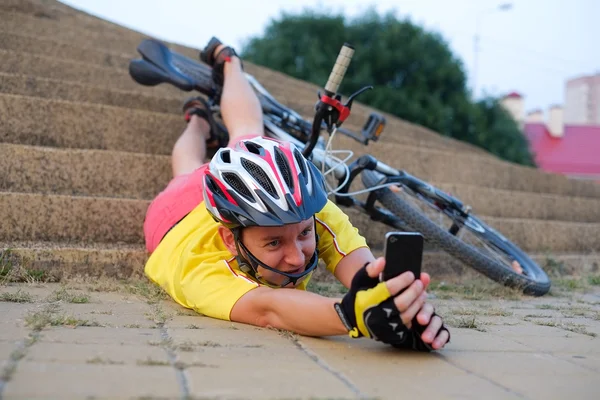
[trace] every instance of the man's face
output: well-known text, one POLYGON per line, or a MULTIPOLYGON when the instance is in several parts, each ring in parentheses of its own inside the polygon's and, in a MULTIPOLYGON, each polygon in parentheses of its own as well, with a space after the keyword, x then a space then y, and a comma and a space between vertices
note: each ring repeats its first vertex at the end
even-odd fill
MULTIPOLYGON (((250 227, 242 229, 241 241, 254 256, 263 263, 270 267, 286 273, 296 274, 304 271, 315 251, 316 244, 314 228, 314 217, 299 223, 287 225, 280 227, 250 227)), ((258 266, 258 273, 266 280, 275 285, 279 285, 288 279, 284 276, 258 266)), ((292 283, 285 287, 293 287, 292 283)))

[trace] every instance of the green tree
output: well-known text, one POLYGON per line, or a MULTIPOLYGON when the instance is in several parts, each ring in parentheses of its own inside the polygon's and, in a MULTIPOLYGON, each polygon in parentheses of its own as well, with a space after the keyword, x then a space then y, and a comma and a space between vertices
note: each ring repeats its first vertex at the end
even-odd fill
POLYGON ((443 134, 478 145, 507 160, 531 165, 522 152, 528 153, 527 146, 520 149, 512 148, 522 144, 524 139, 516 124, 511 124, 499 117, 491 118, 482 105, 472 104, 466 85, 466 78, 462 62, 454 56, 447 43, 439 34, 430 32, 406 19, 400 21, 392 11, 382 15, 371 9, 358 18, 349 19, 341 14, 308 10, 298 14, 283 14, 277 19, 272 19, 261 37, 251 38, 244 47, 242 56, 250 61, 282 72, 294 77, 322 86, 326 82, 339 49, 344 42, 352 43, 357 50, 341 88, 342 93, 349 94, 366 85, 373 85, 375 90, 362 94, 359 101, 404 119, 424 126, 443 134), (522 140, 502 140, 492 137, 496 131, 508 138, 516 138, 519 134, 522 140))
POLYGON ((474 135, 472 143, 484 148, 503 159, 508 160, 524 165, 531 166, 535 166, 534 160, 529 148, 529 144, 527 140, 521 132, 516 122, 506 109, 501 105, 498 99, 492 97, 488 97, 478 101, 475 105, 476 135, 474 135))

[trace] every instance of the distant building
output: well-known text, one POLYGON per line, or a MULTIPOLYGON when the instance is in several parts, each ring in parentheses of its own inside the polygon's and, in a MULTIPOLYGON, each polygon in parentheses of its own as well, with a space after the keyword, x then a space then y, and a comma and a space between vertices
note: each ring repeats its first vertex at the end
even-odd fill
POLYGON ((572 79, 566 82, 565 89, 565 123, 569 124, 586 125, 600 125, 600 73, 595 75, 585 76, 572 79))
POLYGON ((518 123, 520 127, 522 127, 525 119, 525 113, 523 97, 520 93, 516 92, 511 92, 503 97, 502 102, 503 106, 508 110, 513 117, 518 123))
POLYGON ((549 172, 566 175, 572 178, 594 180, 600 182, 600 123, 591 124, 565 123, 566 111, 559 105, 550 106, 546 119, 541 109, 531 110, 523 118, 524 103, 523 98, 520 94, 513 92, 503 98, 501 102, 522 128, 530 144, 530 148, 540 169, 549 172))

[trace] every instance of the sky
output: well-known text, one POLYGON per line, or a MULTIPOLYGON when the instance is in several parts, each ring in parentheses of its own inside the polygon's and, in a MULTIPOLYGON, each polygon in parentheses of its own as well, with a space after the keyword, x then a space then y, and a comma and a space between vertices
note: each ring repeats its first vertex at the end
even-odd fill
POLYGON ((358 15, 371 5, 381 13, 394 10, 399 19, 407 18, 431 31, 436 31, 446 40, 457 57, 462 60, 472 89, 476 84, 477 98, 483 93, 500 96, 516 90, 524 96, 526 110, 541 108, 544 112, 553 104, 563 104, 565 80, 600 72, 600 52, 595 42, 600 38, 600 0, 381 0, 374 2, 366 0, 99 0, 60 0, 66 4, 136 30, 156 38, 201 49, 213 35, 241 51, 246 38, 260 35, 271 19, 280 17, 281 12, 300 12, 305 8, 339 11, 350 17, 358 15), (479 34, 479 50, 475 58, 474 39, 479 34), (511 4, 503 10, 501 4, 511 4))

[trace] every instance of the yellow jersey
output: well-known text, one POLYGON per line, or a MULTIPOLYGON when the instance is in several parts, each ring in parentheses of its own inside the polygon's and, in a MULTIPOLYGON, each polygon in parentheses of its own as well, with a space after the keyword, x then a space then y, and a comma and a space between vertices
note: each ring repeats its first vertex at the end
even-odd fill
MULTIPOLYGON (((202 202, 167 233, 146 263, 145 274, 153 281, 162 287, 176 302, 201 314, 219 319, 230 320, 230 313, 236 302, 249 291, 261 285, 239 269, 236 260, 223 243, 218 233, 218 224, 211 216, 202 202)), ((348 217, 333 202, 328 201, 324 208, 315 215, 318 240, 319 258, 325 263, 327 270, 333 274, 338 263, 344 256, 361 247, 367 247, 366 241, 351 224, 348 217)), ((305 290, 310 280, 309 275, 295 289, 305 290)))

